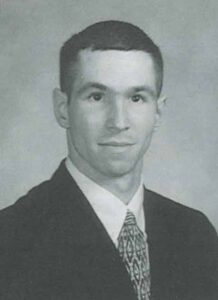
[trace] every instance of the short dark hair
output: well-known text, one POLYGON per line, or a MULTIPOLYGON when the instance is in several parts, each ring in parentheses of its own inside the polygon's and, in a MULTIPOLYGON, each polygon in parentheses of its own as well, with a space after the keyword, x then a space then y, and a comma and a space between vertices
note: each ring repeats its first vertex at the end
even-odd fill
POLYGON ((82 31, 74 35, 63 44, 60 53, 60 85, 62 92, 65 92, 69 97, 71 92, 73 77, 73 65, 76 61, 78 57, 78 53, 82 50, 86 49, 97 50, 120 50, 124 51, 137 50, 143 51, 150 54, 153 60, 156 73, 157 93, 159 97, 162 88, 163 80, 163 59, 159 49, 147 34, 138 27, 132 24, 126 22, 110 20, 96 23, 86 28, 82 31))

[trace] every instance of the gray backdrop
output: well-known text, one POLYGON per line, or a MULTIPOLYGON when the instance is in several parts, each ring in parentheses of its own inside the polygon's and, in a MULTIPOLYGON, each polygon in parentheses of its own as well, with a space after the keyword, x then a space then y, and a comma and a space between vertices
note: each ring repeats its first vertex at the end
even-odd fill
POLYGON ((218 69, 218 0, 107 0, 3 0, 0 5, 0 156, 0 207, 2 208, 12 203, 32 186, 49 177, 60 161, 66 154, 65 133, 56 123, 53 114, 51 96, 52 89, 58 85, 58 52, 61 45, 71 34, 94 22, 106 19, 118 19, 132 22, 144 29, 161 47, 165 61, 165 74, 164 93, 169 98, 160 130, 156 134, 149 152, 145 160, 145 182, 148 187, 189 206, 203 210, 218 229, 218 161, 217 157, 218 143, 218 101, 217 97, 218 91, 217 77, 218 69))

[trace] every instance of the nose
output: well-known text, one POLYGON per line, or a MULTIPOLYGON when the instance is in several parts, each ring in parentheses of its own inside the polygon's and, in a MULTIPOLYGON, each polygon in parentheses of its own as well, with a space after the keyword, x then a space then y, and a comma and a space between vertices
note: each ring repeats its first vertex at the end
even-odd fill
POLYGON ((107 128, 113 131, 118 131, 118 132, 126 130, 130 129, 129 128, 129 121, 128 117, 127 106, 124 99, 120 97, 117 97, 110 100, 109 110, 107 120, 107 128))

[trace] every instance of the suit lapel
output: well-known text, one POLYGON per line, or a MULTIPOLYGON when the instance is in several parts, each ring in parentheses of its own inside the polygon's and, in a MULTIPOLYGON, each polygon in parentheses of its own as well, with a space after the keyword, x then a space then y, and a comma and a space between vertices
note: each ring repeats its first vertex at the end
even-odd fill
POLYGON ((55 175, 52 181, 55 187, 54 192, 55 192, 56 204, 59 200, 58 209, 59 214, 63 217, 61 222, 64 233, 61 238, 65 247, 64 251, 66 254, 66 248, 72 251, 72 255, 66 255, 67 265, 72 264, 78 273, 78 276, 85 285, 90 297, 94 299, 134 300, 136 298, 129 276, 113 243, 105 229, 87 200, 72 178, 68 173, 63 163, 59 170, 55 175))
POLYGON ((170 251, 170 238, 169 231, 166 224, 167 224, 166 220, 167 216, 164 211, 161 210, 160 205, 160 201, 155 193, 145 190, 144 206, 146 225, 146 230, 148 238, 149 255, 151 274, 151 287, 152 299, 167 299, 168 292, 167 287, 169 287, 170 275, 171 254, 170 251))

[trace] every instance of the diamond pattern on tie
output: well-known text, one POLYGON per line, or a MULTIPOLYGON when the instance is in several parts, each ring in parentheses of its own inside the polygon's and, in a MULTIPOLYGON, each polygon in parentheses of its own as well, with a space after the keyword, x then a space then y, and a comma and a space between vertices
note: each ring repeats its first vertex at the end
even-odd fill
POLYGON ((135 290, 139 300, 149 300, 150 292, 150 276, 148 254, 148 249, 145 236, 142 232, 137 225, 135 217, 133 213, 128 210, 124 223, 119 235, 118 240, 118 249, 124 263, 129 274, 135 290))

